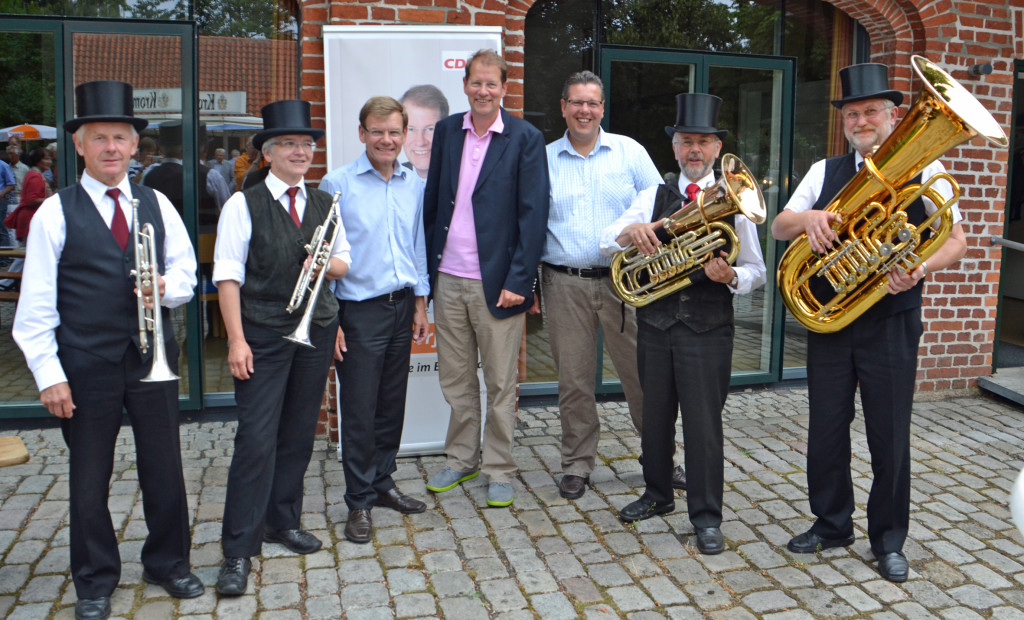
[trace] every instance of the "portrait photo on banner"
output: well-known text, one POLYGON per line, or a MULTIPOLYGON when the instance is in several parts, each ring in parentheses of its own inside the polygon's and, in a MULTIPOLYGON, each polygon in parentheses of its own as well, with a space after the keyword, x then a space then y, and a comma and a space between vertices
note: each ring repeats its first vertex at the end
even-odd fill
POLYGON ((375 95, 387 95, 401 101, 406 107, 409 117, 409 129, 400 162, 426 177, 433 124, 447 115, 466 111, 468 106, 463 87, 466 60, 477 50, 485 48, 501 52, 501 28, 473 26, 376 26, 324 26, 323 33, 324 40, 327 169, 331 170, 358 157, 365 147, 358 139, 359 112, 366 100, 375 95))

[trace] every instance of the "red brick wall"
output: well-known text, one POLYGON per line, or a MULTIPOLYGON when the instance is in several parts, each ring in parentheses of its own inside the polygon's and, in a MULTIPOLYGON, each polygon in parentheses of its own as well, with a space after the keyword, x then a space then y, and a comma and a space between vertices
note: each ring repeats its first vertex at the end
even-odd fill
MULTIPOLYGON (((969 248, 965 260, 945 271, 928 277, 924 314, 926 330, 922 340, 917 388, 924 390, 961 389, 976 386, 977 377, 991 374, 1001 250, 990 246, 989 236, 1003 236, 1008 150, 994 148, 975 140, 950 151, 941 160, 961 184, 963 195, 959 204, 969 248)), ((1005 0, 977 0, 969 3, 944 0, 826 0, 864 25, 872 39, 871 59, 892 66, 893 86, 916 98, 921 84, 911 83, 910 54, 920 54, 944 67, 991 111, 1004 130, 1009 132, 1013 57, 1023 56, 1024 10, 1011 8, 1005 0), (966 69, 973 64, 992 62, 993 74, 980 77, 968 77, 966 69)), ((322 25, 398 24, 436 24, 499 25, 504 28, 504 54, 509 63, 509 90, 504 102, 508 110, 521 113, 525 16, 534 0, 302 0, 302 97, 314 103, 314 123, 324 128, 322 25)), ((325 153, 318 153, 310 178, 318 178, 325 173, 325 153)))

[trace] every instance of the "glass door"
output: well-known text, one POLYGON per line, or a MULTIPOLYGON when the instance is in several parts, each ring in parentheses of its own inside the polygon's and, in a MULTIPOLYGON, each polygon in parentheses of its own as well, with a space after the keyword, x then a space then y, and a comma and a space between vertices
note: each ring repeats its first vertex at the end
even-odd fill
MULTIPOLYGON (((37 126, 40 134, 24 134, 22 148, 28 154, 34 148, 55 142, 57 154, 52 166, 52 191, 76 182, 84 167, 75 152, 71 135, 63 131, 63 123, 74 115, 74 89, 79 83, 110 78, 134 85, 136 115, 151 121, 141 138, 156 143, 159 160, 162 127, 177 126, 178 145, 174 151, 181 166, 181 173, 174 179, 172 194, 195 246, 198 221, 195 173, 197 162, 197 96, 195 70, 195 28, 194 24, 125 20, 90 20, 86 21, 7 17, 0 28, 0 88, 9 96, 0 112, 0 129, 16 125, 37 126)), ((0 388, 0 418, 48 415, 39 403, 34 379, 10 334, 16 301, 0 295, 0 355, 5 387, 0 388)), ((202 348, 199 344, 199 303, 195 301, 172 312, 175 333, 181 346, 179 397, 183 409, 198 409, 201 405, 200 369, 202 348)), ((141 165, 130 170, 128 174, 141 173, 133 180, 145 184, 141 165)), ((0 250, 0 261, 10 257, 3 254, 18 254, 18 248, 0 250)))
MULTIPOLYGON (((795 61, 790 58, 653 50, 614 46, 601 47, 601 75, 606 85, 605 130, 631 136, 643 144, 666 179, 676 179, 679 171, 665 127, 674 124, 676 111, 675 94, 688 92, 707 93, 723 98, 718 127, 729 132, 723 143, 722 153, 731 153, 740 158, 760 181, 768 215, 765 223, 757 227, 768 274, 767 285, 749 295, 738 296, 734 302, 736 326, 733 359, 733 385, 762 383, 780 380, 782 368, 784 313, 775 288, 775 264, 783 246, 772 239, 769 230, 771 221, 788 198, 790 171, 795 61)), ((788 346, 803 347, 799 342, 788 346)))
MULTIPOLYGON (((14 164, 16 185, 0 199, 0 219, 16 209, 20 200, 19 185, 36 150, 57 143, 57 159, 51 159, 47 192, 55 191, 66 174, 64 167, 70 141, 59 128, 64 116, 64 99, 58 95, 62 81, 60 21, 5 18, 0 29, 0 90, 6 94, 0 110, 0 143, 4 149, 4 159, 14 164)), ((50 415, 39 405, 39 391, 22 353, 13 340, 11 330, 19 294, 21 262, 24 252, 24 241, 17 239, 14 231, 9 231, 0 224, 0 271, 18 273, 16 276, 0 278, 0 318, 0 418, 50 415)))
MULTIPOLYGON (((68 76, 63 91, 69 118, 74 107, 74 88, 81 83, 96 80, 119 80, 133 85, 135 115, 148 120, 149 124, 141 134, 139 148, 128 173, 133 182, 159 190, 167 196, 178 211, 189 231, 196 231, 199 219, 195 177, 197 162, 197 92, 194 66, 195 26, 187 23, 158 23, 94 22, 64 22, 65 64, 68 76)), ((200 408, 200 376, 199 315, 197 301, 171 310, 171 320, 181 352, 178 360, 179 396, 185 409, 200 408)), ((75 157, 75 179, 83 171, 81 157, 75 157)), ((193 232, 192 241, 194 248, 198 240, 193 232)))

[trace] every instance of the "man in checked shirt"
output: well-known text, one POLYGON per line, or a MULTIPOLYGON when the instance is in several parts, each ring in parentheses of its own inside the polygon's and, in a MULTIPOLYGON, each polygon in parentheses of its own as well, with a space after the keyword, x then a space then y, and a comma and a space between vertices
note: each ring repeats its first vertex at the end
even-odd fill
MULTIPOLYGON (((609 275, 610 258, 601 256, 598 243, 601 232, 628 208, 639 192, 662 183, 661 176, 644 147, 629 137, 605 132, 600 125, 605 110, 602 79, 588 70, 572 74, 564 84, 560 104, 568 129, 563 137, 546 146, 551 194, 546 242, 542 258, 542 283, 552 351, 559 378, 559 407, 562 429, 562 469, 564 474, 559 484, 560 496, 574 500, 584 495, 595 461, 600 429, 595 400, 595 382, 598 327, 602 327, 605 344, 621 382, 637 432, 642 431, 642 395, 637 368, 635 309, 624 305, 615 294, 609 275)), ((684 469, 677 465, 673 472, 673 488, 686 489, 684 469)))

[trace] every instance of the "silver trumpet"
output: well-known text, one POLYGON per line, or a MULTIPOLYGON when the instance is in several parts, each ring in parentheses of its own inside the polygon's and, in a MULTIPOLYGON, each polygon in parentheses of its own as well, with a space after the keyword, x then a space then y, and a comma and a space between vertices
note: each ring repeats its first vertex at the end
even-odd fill
POLYGON ((298 325, 292 333, 283 338, 311 348, 315 348, 309 338, 310 327, 318 296, 328 268, 328 264, 335 241, 341 226, 341 218, 338 206, 342 191, 335 191, 328 215, 323 223, 316 229, 310 242, 305 247, 308 254, 308 258, 296 283, 289 303, 286 308, 287 313, 292 313, 301 306, 308 291, 309 295, 303 315, 298 325), (319 266, 314 283, 310 286, 314 271, 319 266), (328 229, 332 230, 328 241, 327 237, 328 229))
POLYGON ((162 319, 161 297, 157 278, 154 269, 158 264, 154 229, 151 223, 140 226, 138 211, 139 200, 132 199, 132 226, 136 268, 131 271, 136 280, 137 308, 139 329, 140 349, 144 355, 148 350, 148 332, 153 331, 153 358, 151 370, 141 381, 148 382, 172 381, 180 379, 169 366, 166 355, 162 319), (152 287, 153 310, 147 309, 144 302, 143 289, 152 287))

